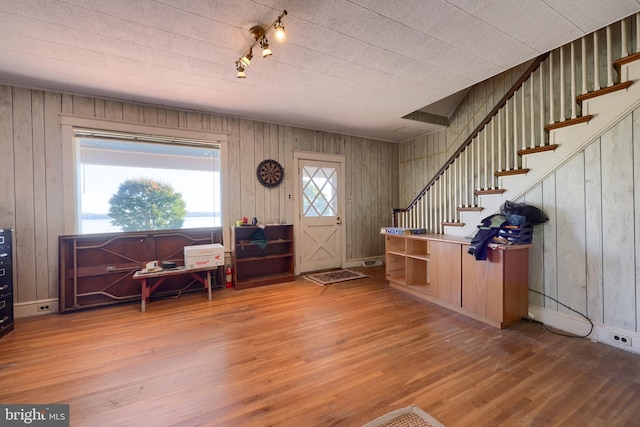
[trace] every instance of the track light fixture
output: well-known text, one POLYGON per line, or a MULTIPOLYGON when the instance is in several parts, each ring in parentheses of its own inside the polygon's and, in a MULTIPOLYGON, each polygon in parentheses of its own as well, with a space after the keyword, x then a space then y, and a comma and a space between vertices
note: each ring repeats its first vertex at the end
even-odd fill
POLYGON ((281 19, 288 13, 285 9, 270 26, 266 30, 259 26, 255 26, 250 29, 250 34, 255 40, 249 47, 243 56, 236 61, 237 78, 246 78, 245 69, 249 67, 253 54, 252 49, 259 43, 262 50, 262 57, 265 58, 272 55, 266 35, 273 29, 274 31, 274 37, 277 42, 282 42, 286 40, 286 34, 281 19))

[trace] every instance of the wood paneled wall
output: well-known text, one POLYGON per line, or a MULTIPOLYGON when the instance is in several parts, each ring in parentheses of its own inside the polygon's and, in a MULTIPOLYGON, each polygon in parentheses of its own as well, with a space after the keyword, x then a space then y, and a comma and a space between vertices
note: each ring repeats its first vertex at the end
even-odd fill
MULTIPOLYGON (((522 201, 540 207, 548 214, 550 221, 541 226, 534 227, 534 246, 530 253, 530 286, 585 314, 594 321, 640 333, 640 108, 626 117, 528 193, 522 201)), ((546 298, 530 293, 530 303, 573 315, 569 310, 546 298)))
POLYGON ((384 255, 384 243, 379 233, 380 227, 389 226, 391 209, 398 201, 393 199, 398 187, 398 145, 382 141, 204 113, 179 110, 97 98, 26 89, 0 85, 0 227, 15 228, 16 254, 16 283, 15 302, 27 302, 58 297, 58 236, 75 232, 64 228, 64 217, 72 214, 72 207, 63 204, 63 145, 71 142, 61 140, 60 113, 127 122, 228 133, 229 175, 223 185, 228 185, 230 197, 230 218, 256 217, 262 221, 280 220, 292 223, 295 204, 293 199, 296 174, 293 168, 293 150, 345 155, 347 205, 346 210, 347 260, 384 255), (274 189, 266 189, 257 182, 255 171, 258 163, 267 158, 277 159, 285 168, 285 183, 274 189))

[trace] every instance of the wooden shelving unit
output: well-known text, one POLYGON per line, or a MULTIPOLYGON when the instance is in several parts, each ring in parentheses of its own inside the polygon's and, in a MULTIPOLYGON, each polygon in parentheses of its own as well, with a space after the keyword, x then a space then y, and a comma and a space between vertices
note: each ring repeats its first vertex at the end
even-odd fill
POLYGON ((501 246, 494 250, 489 250, 487 261, 478 261, 466 252, 470 241, 457 237, 438 235, 406 235, 386 234, 386 277, 392 287, 453 310, 496 327, 503 328, 527 315, 528 305, 528 248, 532 245, 521 245, 501 246))
POLYGON ((239 289, 244 289, 290 281, 294 280, 294 248, 293 225, 268 225, 263 228, 267 242, 264 249, 257 244, 251 242, 252 236, 261 227, 249 226, 232 227, 232 256, 234 267, 234 288, 239 289))

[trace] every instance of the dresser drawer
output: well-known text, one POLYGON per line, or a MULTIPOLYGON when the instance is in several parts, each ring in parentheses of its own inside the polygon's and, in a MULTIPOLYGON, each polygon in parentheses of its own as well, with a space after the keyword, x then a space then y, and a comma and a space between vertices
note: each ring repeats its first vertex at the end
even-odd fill
POLYGON ((12 264, 11 263, 5 264, 0 265, 0 298, 12 293, 13 289, 12 282, 13 284, 12 268, 12 264))
POLYGON ((10 327, 12 328, 14 323, 13 312, 13 295, 9 295, 0 299, 0 333, 4 330, 10 327))
POLYGON ((0 248, 0 265, 8 263, 11 263, 12 259, 12 253, 10 245, 5 245, 5 247, 4 248, 0 248))
POLYGON ((6 263, 10 263, 12 260, 12 230, 8 229, 0 229, 0 264, 6 263))

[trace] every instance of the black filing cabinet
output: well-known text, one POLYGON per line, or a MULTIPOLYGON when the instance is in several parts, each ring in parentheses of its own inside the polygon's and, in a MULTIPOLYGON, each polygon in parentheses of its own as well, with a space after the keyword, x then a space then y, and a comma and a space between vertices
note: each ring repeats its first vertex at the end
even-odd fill
POLYGON ((12 242, 12 229, 0 229, 0 337, 2 337, 14 329, 13 298, 12 242))

